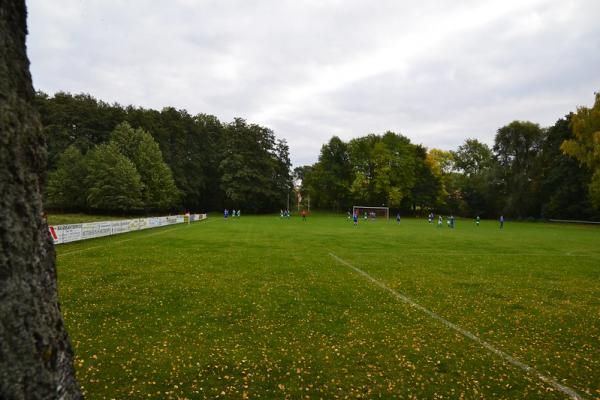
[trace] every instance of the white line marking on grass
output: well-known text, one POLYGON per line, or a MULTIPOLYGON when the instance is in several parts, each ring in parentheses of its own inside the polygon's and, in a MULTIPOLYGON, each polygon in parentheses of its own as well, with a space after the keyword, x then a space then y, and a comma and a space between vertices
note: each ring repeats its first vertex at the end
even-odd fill
POLYGON ((413 307, 426 314, 433 319, 443 324, 449 328, 472 340, 491 352, 495 354, 511 364, 521 369, 526 372, 534 375, 544 382, 552 386, 573 399, 581 400, 585 399, 574 390, 557 382, 552 378, 544 375, 534 368, 516 359, 510 355, 497 348, 470 332, 458 326, 417 303, 410 298, 398 292, 372 277, 370 275, 330 252, 329 255, 342 264, 348 267, 369 280, 373 283, 391 294, 399 300, 413 307))
MULTIPOLYGON (((169 232, 180 228, 180 226, 176 226, 176 227, 145 235, 122 240, 113 242, 110 242, 103 245, 99 245, 76 250, 65 253, 57 254, 57 258, 68 255, 85 251, 94 249, 122 243, 134 240, 136 240, 169 232)), ((205 221, 204 224, 214 221, 213 219, 205 221)))

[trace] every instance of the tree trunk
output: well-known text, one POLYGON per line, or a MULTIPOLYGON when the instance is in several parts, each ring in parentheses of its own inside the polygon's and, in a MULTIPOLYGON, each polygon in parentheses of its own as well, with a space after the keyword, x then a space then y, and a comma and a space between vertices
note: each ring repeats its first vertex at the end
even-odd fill
POLYGON ((38 116, 33 107, 33 90, 25 48, 26 26, 26 8, 23 0, 1 0, 0 5, 0 399, 78 399, 82 397, 74 374, 73 354, 58 305, 54 247, 43 217, 42 194, 46 165, 46 145, 38 116))

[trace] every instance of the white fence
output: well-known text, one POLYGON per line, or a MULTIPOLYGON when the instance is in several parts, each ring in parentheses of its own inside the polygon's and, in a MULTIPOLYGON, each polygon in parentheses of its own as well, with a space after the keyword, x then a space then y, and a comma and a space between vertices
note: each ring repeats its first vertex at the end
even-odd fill
POLYGON ((207 218, 207 215, 205 214, 190 214, 190 222, 198 221, 203 219, 207 218))
MULTIPOLYGON (((88 239, 153 228, 181 223, 185 222, 184 215, 130 219, 129 220, 105 221, 88 223, 70 224, 49 226, 50 232, 55 244, 59 244, 88 239)), ((190 221, 199 221, 207 218, 207 214, 190 214, 190 221)))

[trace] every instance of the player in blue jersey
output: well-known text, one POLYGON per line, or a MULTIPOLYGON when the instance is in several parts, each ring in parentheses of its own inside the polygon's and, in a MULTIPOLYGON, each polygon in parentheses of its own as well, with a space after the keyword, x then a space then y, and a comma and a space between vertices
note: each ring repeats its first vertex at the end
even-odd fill
POLYGON ((397 225, 398 224, 400 224, 401 220, 401 218, 400 213, 397 213, 396 218, 397 225))
POLYGON ((503 229, 504 222, 504 218, 502 214, 499 219, 500 225, 500 229, 503 229))
POLYGON ((358 222, 358 215, 359 214, 355 213, 354 212, 353 217, 354 226, 357 226, 358 222))

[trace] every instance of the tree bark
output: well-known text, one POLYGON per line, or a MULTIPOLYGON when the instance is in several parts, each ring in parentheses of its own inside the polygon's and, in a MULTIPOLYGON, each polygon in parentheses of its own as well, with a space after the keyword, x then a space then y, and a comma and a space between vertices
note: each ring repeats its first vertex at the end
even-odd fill
POLYGON ((54 248, 43 216, 42 193, 46 167, 46 145, 38 116, 33 107, 34 94, 26 51, 26 8, 23 0, 0 0, 0 399, 78 399, 82 397, 74 372, 72 350, 58 304, 54 248))

